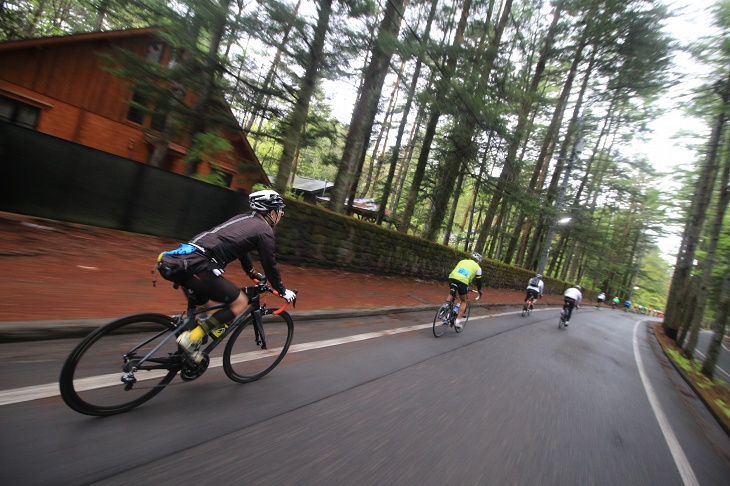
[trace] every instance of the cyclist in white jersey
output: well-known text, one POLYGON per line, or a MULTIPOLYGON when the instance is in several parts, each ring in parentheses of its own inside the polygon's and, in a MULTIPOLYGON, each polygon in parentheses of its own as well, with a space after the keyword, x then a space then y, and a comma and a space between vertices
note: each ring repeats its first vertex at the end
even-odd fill
POLYGON ((579 308, 582 298, 581 288, 580 285, 574 285, 576 286, 567 289, 564 293, 564 301, 568 306, 565 325, 567 326, 570 320, 574 308, 579 308))

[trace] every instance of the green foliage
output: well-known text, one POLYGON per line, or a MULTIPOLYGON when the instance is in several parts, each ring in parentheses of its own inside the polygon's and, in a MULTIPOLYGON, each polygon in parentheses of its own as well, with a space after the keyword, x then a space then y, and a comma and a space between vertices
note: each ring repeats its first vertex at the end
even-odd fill
POLYGON ((634 285, 640 288, 632 293, 632 301, 644 306, 660 310, 665 309, 667 297, 671 280, 671 265, 659 255, 658 248, 654 247, 647 252, 642 262, 642 265, 634 285))
POLYGON ((224 158, 230 158, 233 152, 233 147, 229 141, 218 132, 196 133, 193 138, 193 142, 185 158, 185 162, 201 160, 212 160, 224 158))
POLYGON ((715 403, 722 411, 729 420, 730 418, 730 406, 720 399, 715 399, 715 403))

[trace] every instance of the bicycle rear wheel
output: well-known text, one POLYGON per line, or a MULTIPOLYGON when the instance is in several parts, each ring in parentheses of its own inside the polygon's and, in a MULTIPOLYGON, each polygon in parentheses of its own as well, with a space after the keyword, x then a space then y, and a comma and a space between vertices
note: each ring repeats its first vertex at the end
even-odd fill
POLYGON ((528 308, 527 304, 524 304, 523 307, 522 311, 521 316, 524 317, 528 315, 528 308))
POLYGON ((466 306, 463 314, 461 324, 462 324, 461 328, 455 327, 455 331, 458 333, 462 332, 466 325, 469 319, 470 313, 470 302, 466 301, 464 305, 466 306))
MULTIPOLYGON (((277 315, 267 314, 261 318, 266 340, 266 349, 262 349, 260 344, 258 344, 252 315, 248 316, 232 333, 226 345, 223 357, 223 365, 225 373, 231 380, 241 383, 246 383, 258 380, 275 368, 283 358, 289 349, 293 336, 293 322, 291 317, 286 311, 277 315)), ((277 309, 269 309, 270 313, 277 309)))
POLYGON ((560 315, 559 319, 558 328, 560 329, 564 328, 565 322, 565 311, 563 310, 560 315))
POLYGON ((433 325, 433 333, 435 337, 439 337, 443 335, 449 326, 448 321, 449 316, 451 313, 451 304, 448 302, 444 302, 438 309, 434 318, 433 325))
POLYGON ((79 343, 64 363, 59 380, 61 396, 68 406, 79 413, 97 416, 107 416, 127 411, 144 403, 161 391, 174 377, 180 368, 179 350, 175 338, 171 334, 176 327, 171 317, 159 314, 137 314, 114 321, 96 330, 79 343), (130 386, 122 382, 122 376, 133 368, 136 381, 130 386), (141 366, 138 362, 167 337, 171 337, 141 366))

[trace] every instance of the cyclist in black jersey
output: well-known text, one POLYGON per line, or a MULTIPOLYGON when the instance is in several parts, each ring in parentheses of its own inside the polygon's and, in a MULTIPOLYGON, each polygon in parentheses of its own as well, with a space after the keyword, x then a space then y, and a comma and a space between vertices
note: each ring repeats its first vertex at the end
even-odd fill
POLYGON ((223 223, 194 237, 185 247, 193 252, 185 254, 174 251, 161 254, 183 262, 183 276, 174 281, 200 297, 229 305, 216 312, 205 321, 198 321, 198 326, 191 331, 186 331, 178 337, 178 343, 194 362, 199 363, 203 356, 199 348, 205 335, 231 321, 246 310, 249 300, 245 293, 223 276, 226 265, 238 259, 244 271, 253 279, 260 279, 264 276, 255 271, 249 252, 256 250, 269 284, 289 303, 296 298, 296 294, 284 287, 276 261, 274 228, 284 214, 284 201, 278 193, 272 190, 263 190, 252 193, 249 197, 249 205, 253 212, 238 215, 223 223))

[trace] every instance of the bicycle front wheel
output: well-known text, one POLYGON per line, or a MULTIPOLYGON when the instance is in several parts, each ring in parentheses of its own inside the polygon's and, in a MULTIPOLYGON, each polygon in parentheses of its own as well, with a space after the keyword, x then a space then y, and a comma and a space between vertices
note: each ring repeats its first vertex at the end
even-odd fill
POLYGON ((260 342, 256 333, 252 315, 248 316, 232 333, 226 345, 223 357, 223 365, 225 373, 231 380, 241 383, 246 383, 258 380, 267 374, 277 366, 286 354, 292 341, 294 328, 291 316, 286 311, 277 315, 269 314, 262 317, 262 321, 266 342, 266 349, 262 349, 260 342))
POLYGON ((455 331, 458 333, 462 332, 466 326, 467 323, 469 319, 471 307, 470 309, 470 302, 466 301, 464 305, 466 306, 463 313, 462 318, 461 324, 462 324, 461 328, 455 327, 455 331))
POLYGON ((149 400, 163 389, 174 377, 180 368, 179 350, 175 338, 171 334, 176 327, 171 317, 159 314, 138 314, 114 321, 96 330, 79 343, 69 356, 63 366, 59 381, 61 396, 68 406, 79 413, 97 416, 107 416, 127 411, 149 400), (143 363, 138 362, 163 341, 167 337, 171 337, 143 363), (134 371, 132 382, 122 382, 122 377, 130 371, 134 371))
POLYGON ((433 325, 433 333, 435 337, 439 337, 443 335, 448 327, 448 317, 451 312, 451 306, 449 302, 444 302, 438 309, 434 318, 433 325))

